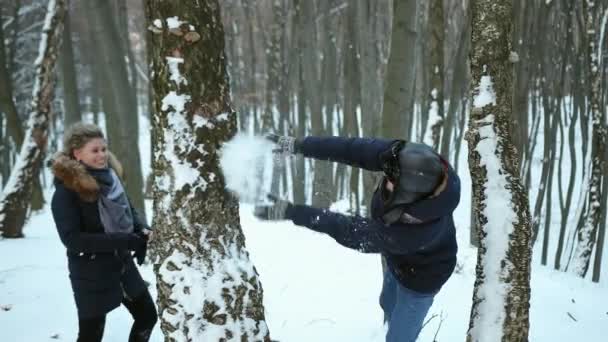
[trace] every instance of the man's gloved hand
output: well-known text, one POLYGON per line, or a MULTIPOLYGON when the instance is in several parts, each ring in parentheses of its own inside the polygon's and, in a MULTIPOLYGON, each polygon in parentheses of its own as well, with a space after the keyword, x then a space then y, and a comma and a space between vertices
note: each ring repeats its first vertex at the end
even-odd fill
POLYGON ((383 171, 388 178, 392 183, 398 183, 400 173, 399 156, 400 151, 402 150, 406 143, 405 141, 399 140, 390 146, 390 148, 380 154, 380 159, 383 171))
POLYGON ((144 262, 146 257, 147 251, 147 249, 148 235, 141 231, 133 234, 136 235, 141 238, 144 242, 144 243, 139 245, 134 251, 133 257, 136 259, 138 265, 142 265, 144 262))
POLYGON ((301 140, 293 137, 287 136, 282 136, 270 133, 272 134, 266 135, 266 139, 276 144, 276 148, 273 149, 273 153, 280 154, 285 154, 285 155, 301 153, 301 140))
POLYGON ((272 204, 260 205, 256 205, 254 208, 254 215, 258 218, 262 220, 276 221, 281 220, 285 220, 287 211, 293 206, 289 201, 283 200, 273 195, 268 194, 267 197, 272 204))

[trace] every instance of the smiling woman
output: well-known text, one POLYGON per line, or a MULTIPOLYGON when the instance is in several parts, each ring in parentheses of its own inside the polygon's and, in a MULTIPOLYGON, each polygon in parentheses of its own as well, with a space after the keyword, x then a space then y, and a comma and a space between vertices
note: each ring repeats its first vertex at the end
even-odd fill
POLYGON ((52 167, 55 178, 55 187, 51 207, 59 235, 67 250, 69 272, 79 317, 79 328, 78 341, 101 341, 105 324, 105 315, 122 303, 128 309, 135 319, 128 341, 147 342, 157 319, 156 308, 143 280, 132 259, 132 252, 140 265, 144 262, 150 229, 133 208, 119 177, 123 173, 120 164, 107 149, 106 141, 100 128, 93 124, 75 123, 66 133, 64 139, 64 150, 54 157, 52 167))
POLYGON ((107 144, 100 129, 96 126, 92 125, 81 124, 72 126, 70 131, 66 135, 64 143, 67 149, 68 154, 73 157, 76 161, 83 163, 88 166, 98 169, 103 168, 107 166, 108 156, 107 144))

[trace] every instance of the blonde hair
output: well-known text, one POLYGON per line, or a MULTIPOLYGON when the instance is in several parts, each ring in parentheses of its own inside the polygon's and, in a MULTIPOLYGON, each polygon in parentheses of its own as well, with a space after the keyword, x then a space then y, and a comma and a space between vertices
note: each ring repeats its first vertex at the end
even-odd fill
POLYGON ((98 138, 105 139, 104 135, 100 127, 94 124, 90 124, 82 122, 77 122, 71 126, 67 129, 64 135, 63 146, 63 152, 72 158, 74 158, 73 151, 81 148, 93 139, 98 138))
MULTIPOLYGON (((74 150, 81 148, 93 139, 98 138, 105 139, 103 132, 99 126, 93 124, 81 122, 77 122, 68 128, 64 134, 63 145, 63 154, 67 155, 69 158, 74 159, 74 150)), ((108 158, 108 164, 118 175, 124 182, 124 170, 121 163, 111 151, 107 150, 108 158)))

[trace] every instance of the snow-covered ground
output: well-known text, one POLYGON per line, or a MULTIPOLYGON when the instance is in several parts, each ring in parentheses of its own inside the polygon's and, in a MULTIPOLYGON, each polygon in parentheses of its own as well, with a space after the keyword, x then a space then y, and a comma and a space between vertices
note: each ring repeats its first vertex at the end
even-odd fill
MULTIPOLYGON (((379 342, 384 341, 383 317, 378 301, 381 284, 380 258, 376 255, 366 255, 341 247, 328 237, 285 222, 271 223, 261 222, 253 217, 251 204, 241 203, 241 223, 247 239, 247 247, 263 284, 266 315, 272 338, 282 342, 379 342)), ((0 240, 0 342, 75 341, 77 332, 77 317, 68 276, 65 250, 58 238, 49 207, 33 215, 27 224, 24 239, 0 240)), ((544 342, 585 340, 591 342, 605 341, 608 334, 608 287, 605 277, 600 285, 542 266, 536 259, 533 263, 530 341, 544 342)), ((469 203, 470 189, 465 152, 461 163, 462 201, 455 214, 460 249, 458 272, 454 274, 436 298, 419 341, 464 341, 468 326, 476 263, 476 250, 468 246, 470 211, 469 203)), ((126 341, 132 320, 125 308, 119 308, 108 315, 104 338, 108 342, 126 341)), ((149 165, 149 128, 145 119, 139 132, 144 132, 140 141, 143 165, 149 165)), ((146 265, 141 269, 145 279, 153 283, 155 279, 150 266, 146 265)), ((150 341, 164 341, 158 325, 150 341)), ((50 187, 45 193, 48 200, 53 191, 50 187)), ((150 291, 155 295, 153 284, 150 291)))
MULTIPOLYGON (((251 257, 256 266, 263 284, 266 315, 272 338, 280 341, 333 342, 337 341, 364 342, 383 341, 382 313, 377 303, 381 284, 380 262, 378 256, 360 254, 337 245, 332 239, 285 222, 267 224, 256 220, 251 214, 251 206, 243 205, 241 209, 241 219, 251 257)), ((74 341, 77 333, 77 318, 67 273, 65 251, 57 236, 50 211, 46 209, 31 218, 25 230, 26 238, 14 240, 0 240, 0 341, 13 342, 32 342, 53 340, 54 335, 61 341, 74 341)), ((605 341, 608 330, 608 287, 576 278, 570 275, 535 265, 532 280, 531 324, 530 341, 605 341)), ((436 298, 419 341, 432 341, 437 332, 437 341, 464 341, 468 325, 474 277, 475 250, 461 246, 461 261, 466 263, 460 273, 455 274, 436 298)), ((122 307, 108 315, 104 341, 126 341, 131 322, 128 312, 122 307)), ((143 268, 144 277, 153 283, 154 277, 148 265, 143 268)), ((151 341, 162 341, 162 335, 158 326, 151 341)))

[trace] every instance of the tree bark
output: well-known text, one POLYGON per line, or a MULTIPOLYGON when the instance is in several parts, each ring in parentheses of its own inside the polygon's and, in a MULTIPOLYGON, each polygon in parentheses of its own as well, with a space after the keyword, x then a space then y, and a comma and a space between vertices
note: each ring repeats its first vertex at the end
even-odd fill
POLYGON ((218 0, 195 2, 182 2, 151 0, 146 5, 148 27, 156 27, 155 33, 148 31, 148 38, 152 63, 151 82, 155 93, 153 126, 154 134, 154 221, 158 258, 155 262, 161 325, 166 341, 270 341, 268 329, 264 319, 263 293, 256 270, 249 259, 239 221, 238 201, 225 189, 225 180, 219 165, 219 147, 235 135, 237 128, 236 114, 231 108, 230 89, 226 66, 224 35, 218 0), (169 28, 167 18, 176 17, 181 23, 169 28))
MULTIPOLYGON (((5 40, 3 27, 3 23, 0 19, 0 111, 5 113, 7 124, 7 132, 9 136, 11 136, 16 146, 20 147, 24 138, 24 133, 20 121, 17 109, 13 97, 12 79, 7 66, 10 62, 5 53, 5 40)), ((0 13, 3 5, 0 4, 0 13)))
POLYGON ((102 94, 110 148, 121 161, 125 162, 125 170, 126 190, 134 206, 145 217, 143 194, 143 180, 138 140, 138 116, 135 99, 131 97, 133 92, 129 81, 124 51, 116 22, 113 17, 110 2, 106 1, 92 1, 87 3, 88 9, 88 18, 92 26, 98 42, 95 47, 99 57, 98 64, 102 73, 102 94))
POLYGON ((416 45, 416 12, 417 0, 393 0, 393 26, 390 51, 388 63, 382 115, 382 135, 387 138, 397 138, 406 140, 410 139, 409 127, 413 118, 414 98, 415 67, 416 45))
MULTIPOLYGON (((304 44, 304 37, 301 31, 303 18, 301 4, 300 0, 293 0, 294 8, 293 39, 296 41, 295 46, 297 50, 295 57, 292 61, 296 64, 295 69, 297 70, 295 74, 295 92, 297 101, 296 110, 291 121, 292 127, 296 137, 302 137, 306 135, 306 103, 307 101, 304 80, 302 58, 302 48, 304 44)), ((295 203, 306 204, 306 182, 307 178, 305 160, 301 155, 293 159, 292 175, 293 197, 295 203)))
POLYGON ((473 303, 467 341, 527 341, 529 328, 530 272, 531 247, 530 242, 530 215, 527 193, 519 176, 518 153, 512 140, 510 122, 512 116, 512 65, 510 60, 512 20, 511 15, 511 1, 475 0, 472 4, 472 32, 471 69, 475 95, 467 135, 469 146, 469 164, 473 187, 473 203, 475 210, 475 222, 480 229, 480 246, 478 253, 473 303))
MULTIPOLYGON (((302 53, 300 58, 303 80, 303 86, 308 107, 310 120, 311 132, 312 136, 324 136, 326 131, 324 123, 322 106, 323 102, 322 93, 323 86, 320 81, 321 81, 319 69, 319 51, 323 51, 317 39, 316 19, 317 13, 313 0, 296 1, 301 7, 301 14, 298 18, 300 27, 298 31, 302 36, 300 50, 302 53)), ((332 194, 331 183, 331 164, 325 161, 311 160, 310 161, 313 172, 311 204, 316 207, 326 208, 330 207, 332 194)), ((305 125, 305 122, 298 122, 299 125, 305 125)), ((323 64, 328 63, 323 59, 323 64)))
MULTIPOLYGON (((358 55, 361 85, 359 89, 360 97, 360 123, 361 129, 360 136, 373 137, 381 133, 382 119, 381 115, 383 100, 383 78, 381 78, 380 71, 383 67, 384 62, 380 57, 380 44, 375 23, 379 20, 378 6, 382 2, 376 1, 357 0, 356 35, 359 51, 358 55)), ((377 181, 377 174, 360 168, 361 177, 363 188, 359 190, 361 194, 361 202, 369 207, 377 181)))
POLYGON ((589 93, 589 109, 592 123, 591 170, 588 187, 589 194, 585 224, 578 232, 572 271, 580 277, 585 277, 589 267, 592 251, 596 241, 596 236, 602 214, 601 208, 602 190, 602 181, 607 178, 605 174, 606 152, 606 126, 604 112, 601 107, 601 88, 600 49, 597 45, 597 27, 599 27, 599 14, 603 13, 602 3, 588 0, 582 3, 586 17, 587 47, 590 86, 589 93))
POLYGON ((429 111, 434 116, 434 120, 429 124, 431 138, 432 146, 436 151, 440 151, 442 132, 453 128, 445 126, 444 103, 444 53, 445 31, 443 4, 443 0, 432 0, 431 3, 429 25, 430 23, 431 67, 431 81, 430 106, 429 111))
POLYGON ((61 79, 63 88, 64 118, 64 124, 66 128, 73 124, 82 120, 80 109, 78 85, 76 77, 76 73, 72 41, 72 36, 69 9, 67 9, 64 24, 63 36, 60 55, 61 79))
MULTIPOLYGON (((359 69, 359 60, 357 56, 359 52, 359 43, 356 34, 357 2, 353 2, 347 9, 345 28, 344 45, 342 50, 344 54, 344 90, 343 131, 341 135, 355 136, 359 136, 357 120, 357 107, 361 104, 360 95, 361 80, 359 69)), ((344 187, 349 198, 350 208, 354 213, 359 213, 360 205, 358 190, 359 178, 359 168, 350 168, 350 176, 347 169, 342 165, 338 165, 338 171, 345 174, 344 181, 348 188, 344 187)))
POLYGON ((31 197, 33 185, 39 175, 40 169, 47 144, 47 137, 50 113, 54 92, 54 86, 53 81, 54 69, 60 43, 65 7, 65 0, 49 0, 40 46, 39 55, 36 61, 36 76, 32 93, 32 104, 26 132, 16 164, 13 168, 9 179, 0 196, 0 229, 5 237, 15 238, 23 236, 23 229, 31 197))

